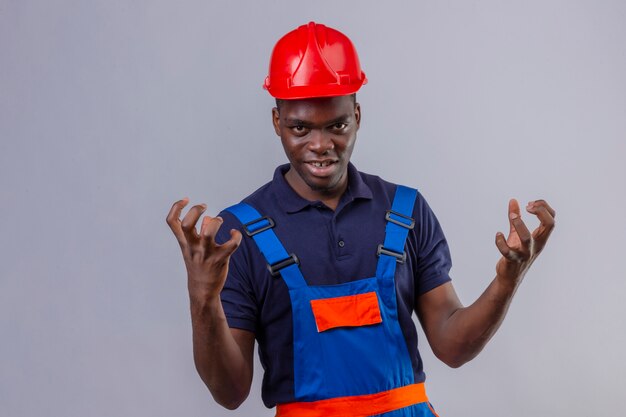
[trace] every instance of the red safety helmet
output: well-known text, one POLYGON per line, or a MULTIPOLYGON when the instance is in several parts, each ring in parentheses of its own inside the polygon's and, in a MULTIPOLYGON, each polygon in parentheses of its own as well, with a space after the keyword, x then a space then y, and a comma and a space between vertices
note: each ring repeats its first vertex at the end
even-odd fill
POLYGON ((279 40, 273 50, 270 62, 269 73, 265 80, 264 87, 273 97, 280 99, 296 99, 347 95, 355 93, 367 80, 365 74, 361 69, 359 59, 355 48, 349 38, 339 31, 320 24, 310 22, 288 33, 279 40))

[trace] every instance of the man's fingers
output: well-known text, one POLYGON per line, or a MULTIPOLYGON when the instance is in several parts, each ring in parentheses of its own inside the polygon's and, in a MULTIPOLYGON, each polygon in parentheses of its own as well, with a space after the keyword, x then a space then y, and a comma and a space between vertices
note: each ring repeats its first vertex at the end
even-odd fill
POLYGON ((198 220, 201 215, 206 209, 206 204, 200 204, 192 207, 183 219, 181 223, 181 227, 187 239, 195 239, 199 237, 196 228, 196 224, 198 220))
MULTIPOLYGON (((518 201, 515 199, 510 199, 508 205, 508 215, 510 220, 511 218, 512 213, 513 214, 518 214, 516 215, 521 216, 520 207, 518 201)), ((510 233, 514 233, 515 229, 512 222, 510 222, 510 233)))
POLYGON ((495 242, 498 249, 502 255, 504 257, 511 260, 515 259, 514 252, 508 245, 504 236, 500 231, 496 235, 495 242))
POLYGON ((522 220, 518 213, 512 211, 509 215, 511 225, 514 229, 517 234, 519 238, 520 244, 520 248, 516 248, 521 252, 526 253, 530 251, 531 239, 531 234, 525 224, 522 220))
POLYGON ((241 242, 242 238, 242 234, 238 230, 232 229, 230 233, 231 238, 220 246, 220 249, 223 250, 226 256, 231 256, 239 246, 241 242))
POLYGON ((541 200, 537 200, 529 202, 527 206, 527 210, 532 208, 536 208, 543 207, 546 209, 553 219, 556 217, 556 213, 554 209, 544 200, 540 199, 541 200))
POLYGON ((531 234, 521 218, 520 206, 516 199, 510 199, 508 207, 508 211, 510 226, 510 233, 507 241, 507 245, 512 245, 519 254, 530 254, 531 238, 531 234))
POLYGON ((190 198, 186 197, 183 199, 175 202, 172 206, 166 218, 166 222, 169 226, 178 240, 180 242, 184 241, 185 237, 181 228, 180 216, 182 209, 189 203, 189 199, 190 198))
POLYGON ((202 222, 200 236, 205 240, 209 242, 214 242, 216 235, 224 220, 219 216, 215 217, 205 216, 202 222))
POLYGON ((543 246, 554 228, 555 224, 554 218, 548 207, 544 205, 536 205, 530 206, 526 208, 528 212, 537 216, 540 221, 540 226, 532 232, 532 236, 538 243, 543 246))

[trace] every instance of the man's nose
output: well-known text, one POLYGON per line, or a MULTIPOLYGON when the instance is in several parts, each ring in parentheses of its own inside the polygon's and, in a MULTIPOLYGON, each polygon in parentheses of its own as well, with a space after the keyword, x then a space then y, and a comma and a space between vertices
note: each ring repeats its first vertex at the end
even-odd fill
POLYGON ((311 133, 308 148, 312 151, 318 154, 322 155, 326 153, 334 148, 334 143, 331 135, 323 131, 318 129, 314 129, 311 133))

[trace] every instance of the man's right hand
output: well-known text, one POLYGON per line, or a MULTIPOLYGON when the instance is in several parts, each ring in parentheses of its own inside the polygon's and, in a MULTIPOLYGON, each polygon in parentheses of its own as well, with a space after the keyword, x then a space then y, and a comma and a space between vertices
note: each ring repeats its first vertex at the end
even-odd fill
POLYGON ((181 221, 180 217, 182 209, 188 204, 189 199, 185 198, 174 203, 166 219, 180 246, 188 275, 188 288, 191 301, 205 301, 217 299, 223 287, 228 271, 230 257, 238 247, 241 242, 242 236, 238 230, 230 230, 231 238, 221 245, 216 243, 215 236, 223 221, 222 217, 215 217, 205 216, 202 220, 200 233, 196 230, 196 225, 201 215, 207 209, 205 204, 196 205, 191 208, 181 221))

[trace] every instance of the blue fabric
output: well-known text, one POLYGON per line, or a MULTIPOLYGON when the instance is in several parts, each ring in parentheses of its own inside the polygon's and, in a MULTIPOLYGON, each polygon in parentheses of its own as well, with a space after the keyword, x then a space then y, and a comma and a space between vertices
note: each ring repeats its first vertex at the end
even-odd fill
MULTIPOLYGON (((411 363, 404 338, 397 319, 394 277, 396 258, 381 253, 376 277, 332 286, 306 286, 296 264, 280 271, 289 289, 293 315, 294 343, 294 377, 295 397, 297 401, 312 401, 338 397, 371 394, 413 384, 414 378, 411 363), (318 333, 310 301, 365 293, 377 292, 382 322, 375 325, 338 328, 318 333), (387 257, 394 261, 388 262, 387 257)), ((272 229, 266 229, 252 236, 270 265, 287 258, 287 251, 280 242, 272 229)), ((398 185, 391 210, 410 218, 418 191, 398 185)), ((386 229, 385 246, 397 252, 403 252, 408 232, 407 228, 388 221, 386 229)), ((236 215, 243 225, 263 217, 253 208, 244 202, 226 209, 236 215)))
MULTIPOLYGON (((297 254, 301 262, 300 269, 310 287, 341 284, 375 276, 379 259, 376 255, 377 246, 384 242, 386 225, 384 214, 391 207, 397 186, 374 176, 359 172, 350 164, 348 172, 349 185, 334 212, 318 201, 308 201, 297 195, 283 178, 290 165, 277 167, 273 180, 243 200, 276 221, 275 233, 290 253, 297 254)), ((268 407, 295 400, 292 314, 288 287, 282 277, 272 277, 266 269, 266 262, 253 239, 245 237, 231 259, 228 277, 221 296, 224 309, 230 326, 255 332, 259 347, 259 356, 265 370, 262 392, 264 402, 268 407)), ((395 258, 386 256, 396 268, 395 289, 397 304, 397 316, 410 358, 414 382, 422 382, 425 377, 417 346, 417 333, 411 316, 419 295, 449 281, 450 258, 446 240, 435 216, 422 195, 418 192, 411 217, 415 218, 415 228, 408 232, 406 248, 407 258, 405 264, 395 264, 395 258)), ((216 238, 219 243, 229 239, 229 230, 241 228, 241 224, 232 213, 225 211, 220 214, 225 221, 216 238)))

